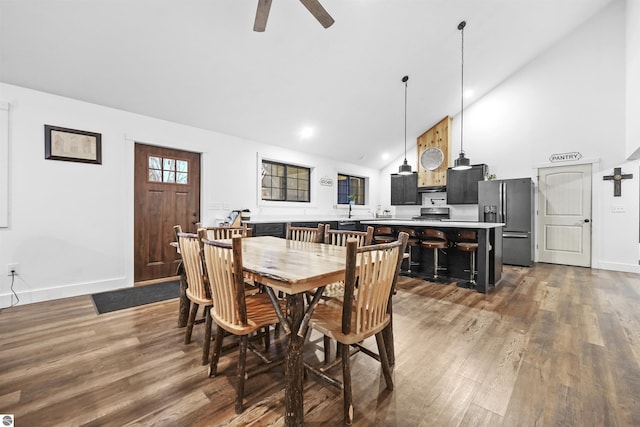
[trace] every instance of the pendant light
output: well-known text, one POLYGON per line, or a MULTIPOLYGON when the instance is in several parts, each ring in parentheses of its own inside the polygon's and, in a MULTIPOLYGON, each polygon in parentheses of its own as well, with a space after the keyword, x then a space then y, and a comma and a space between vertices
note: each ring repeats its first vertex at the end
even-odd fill
POLYGON ((460 123, 460 150, 459 157, 455 160, 453 170, 465 170, 471 168, 470 159, 465 157, 465 153, 463 147, 463 138, 464 116, 464 29, 466 25, 466 20, 459 23, 457 28, 461 31, 461 41, 462 39, 461 48, 461 100, 460 123))
POLYGON ((408 76, 404 76, 402 79, 405 85, 405 107, 404 120, 405 118, 404 127, 405 134, 404 137, 404 151, 405 155, 403 164, 399 168, 398 174, 403 175, 408 175, 412 173, 411 166, 408 164, 406 156, 407 132, 407 82, 409 78, 408 76))

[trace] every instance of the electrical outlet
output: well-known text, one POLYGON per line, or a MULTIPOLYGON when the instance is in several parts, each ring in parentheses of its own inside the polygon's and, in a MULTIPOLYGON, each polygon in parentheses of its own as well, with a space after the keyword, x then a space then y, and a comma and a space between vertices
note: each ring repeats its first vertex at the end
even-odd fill
POLYGON ((8 264, 8 276, 17 275, 19 275, 20 269, 20 265, 17 263, 10 263, 12 264, 8 264))

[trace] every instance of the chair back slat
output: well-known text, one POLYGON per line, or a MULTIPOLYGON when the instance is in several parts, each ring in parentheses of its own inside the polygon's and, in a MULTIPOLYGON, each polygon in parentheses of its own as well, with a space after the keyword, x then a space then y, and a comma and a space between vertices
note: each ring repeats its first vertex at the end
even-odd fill
POLYGON ((187 292, 198 299, 206 299, 210 298, 206 282, 206 276, 203 268, 200 247, 200 241, 198 235, 191 233, 178 232, 177 235, 183 264, 187 280, 187 292))
POLYGON ((205 227, 200 229, 206 230, 206 239, 211 240, 223 240, 230 239, 236 235, 240 235, 243 237, 251 237, 251 232, 252 230, 246 227, 205 227))
POLYGON ((246 305, 242 267, 242 237, 237 235, 232 238, 232 244, 207 239, 203 241, 205 263, 210 285, 213 304, 211 312, 217 322, 234 326, 247 325, 246 305))
POLYGON ((324 238, 324 224, 318 224, 317 228, 292 226, 288 222, 286 233, 286 239, 289 240, 318 243, 323 242, 324 238))
POLYGON ((347 244, 347 255, 345 279, 345 291, 343 307, 343 333, 361 334, 369 330, 373 330, 388 319, 388 305, 399 270, 408 237, 407 233, 400 233, 398 240, 394 242, 357 248, 357 239, 350 239, 347 244), (355 274, 357 265, 358 275, 355 274), (357 293, 355 291, 357 281, 357 293))
POLYGON ((326 223, 325 230, 324 243, 339 246, 346 246, 347 240, 353 238, 357 240, 357 246, 360 247, 370 245, 372 241, 374 228, 372 226, 368 226, 366 231, 340 230, 334 230, 330 229, 330 225, 326 223))

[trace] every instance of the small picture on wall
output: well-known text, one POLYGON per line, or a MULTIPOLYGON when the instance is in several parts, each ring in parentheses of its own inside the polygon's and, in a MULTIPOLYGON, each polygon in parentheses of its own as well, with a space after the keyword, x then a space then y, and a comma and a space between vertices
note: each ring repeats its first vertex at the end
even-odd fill
POLYGON ((70 129, 48 125, 45 125, 45 159, 101 164, 101 134, 99 133, 70 129))

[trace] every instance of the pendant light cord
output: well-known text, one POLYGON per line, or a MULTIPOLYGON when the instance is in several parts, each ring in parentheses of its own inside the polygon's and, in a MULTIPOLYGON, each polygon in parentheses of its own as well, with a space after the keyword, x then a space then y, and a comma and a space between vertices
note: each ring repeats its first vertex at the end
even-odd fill
POLYGON ((406 156, 407 136, 407 84, 408 77, 406 75, 404 79, 405 87, 405 100, 404 129, 404 142, 405 154, 404 159, 406 163, 406 156))
POLYGON ((461 41, 461 111, 460 115, 461 125, 460 130, 461 128, 461 137, 460 141, 461 147, 461 152, 464 153, 463 144, 463 138, 464 116, 464 28, 467 22, 463 21, 459 26, 461 26, 461 36, 462 34, 461 41))

